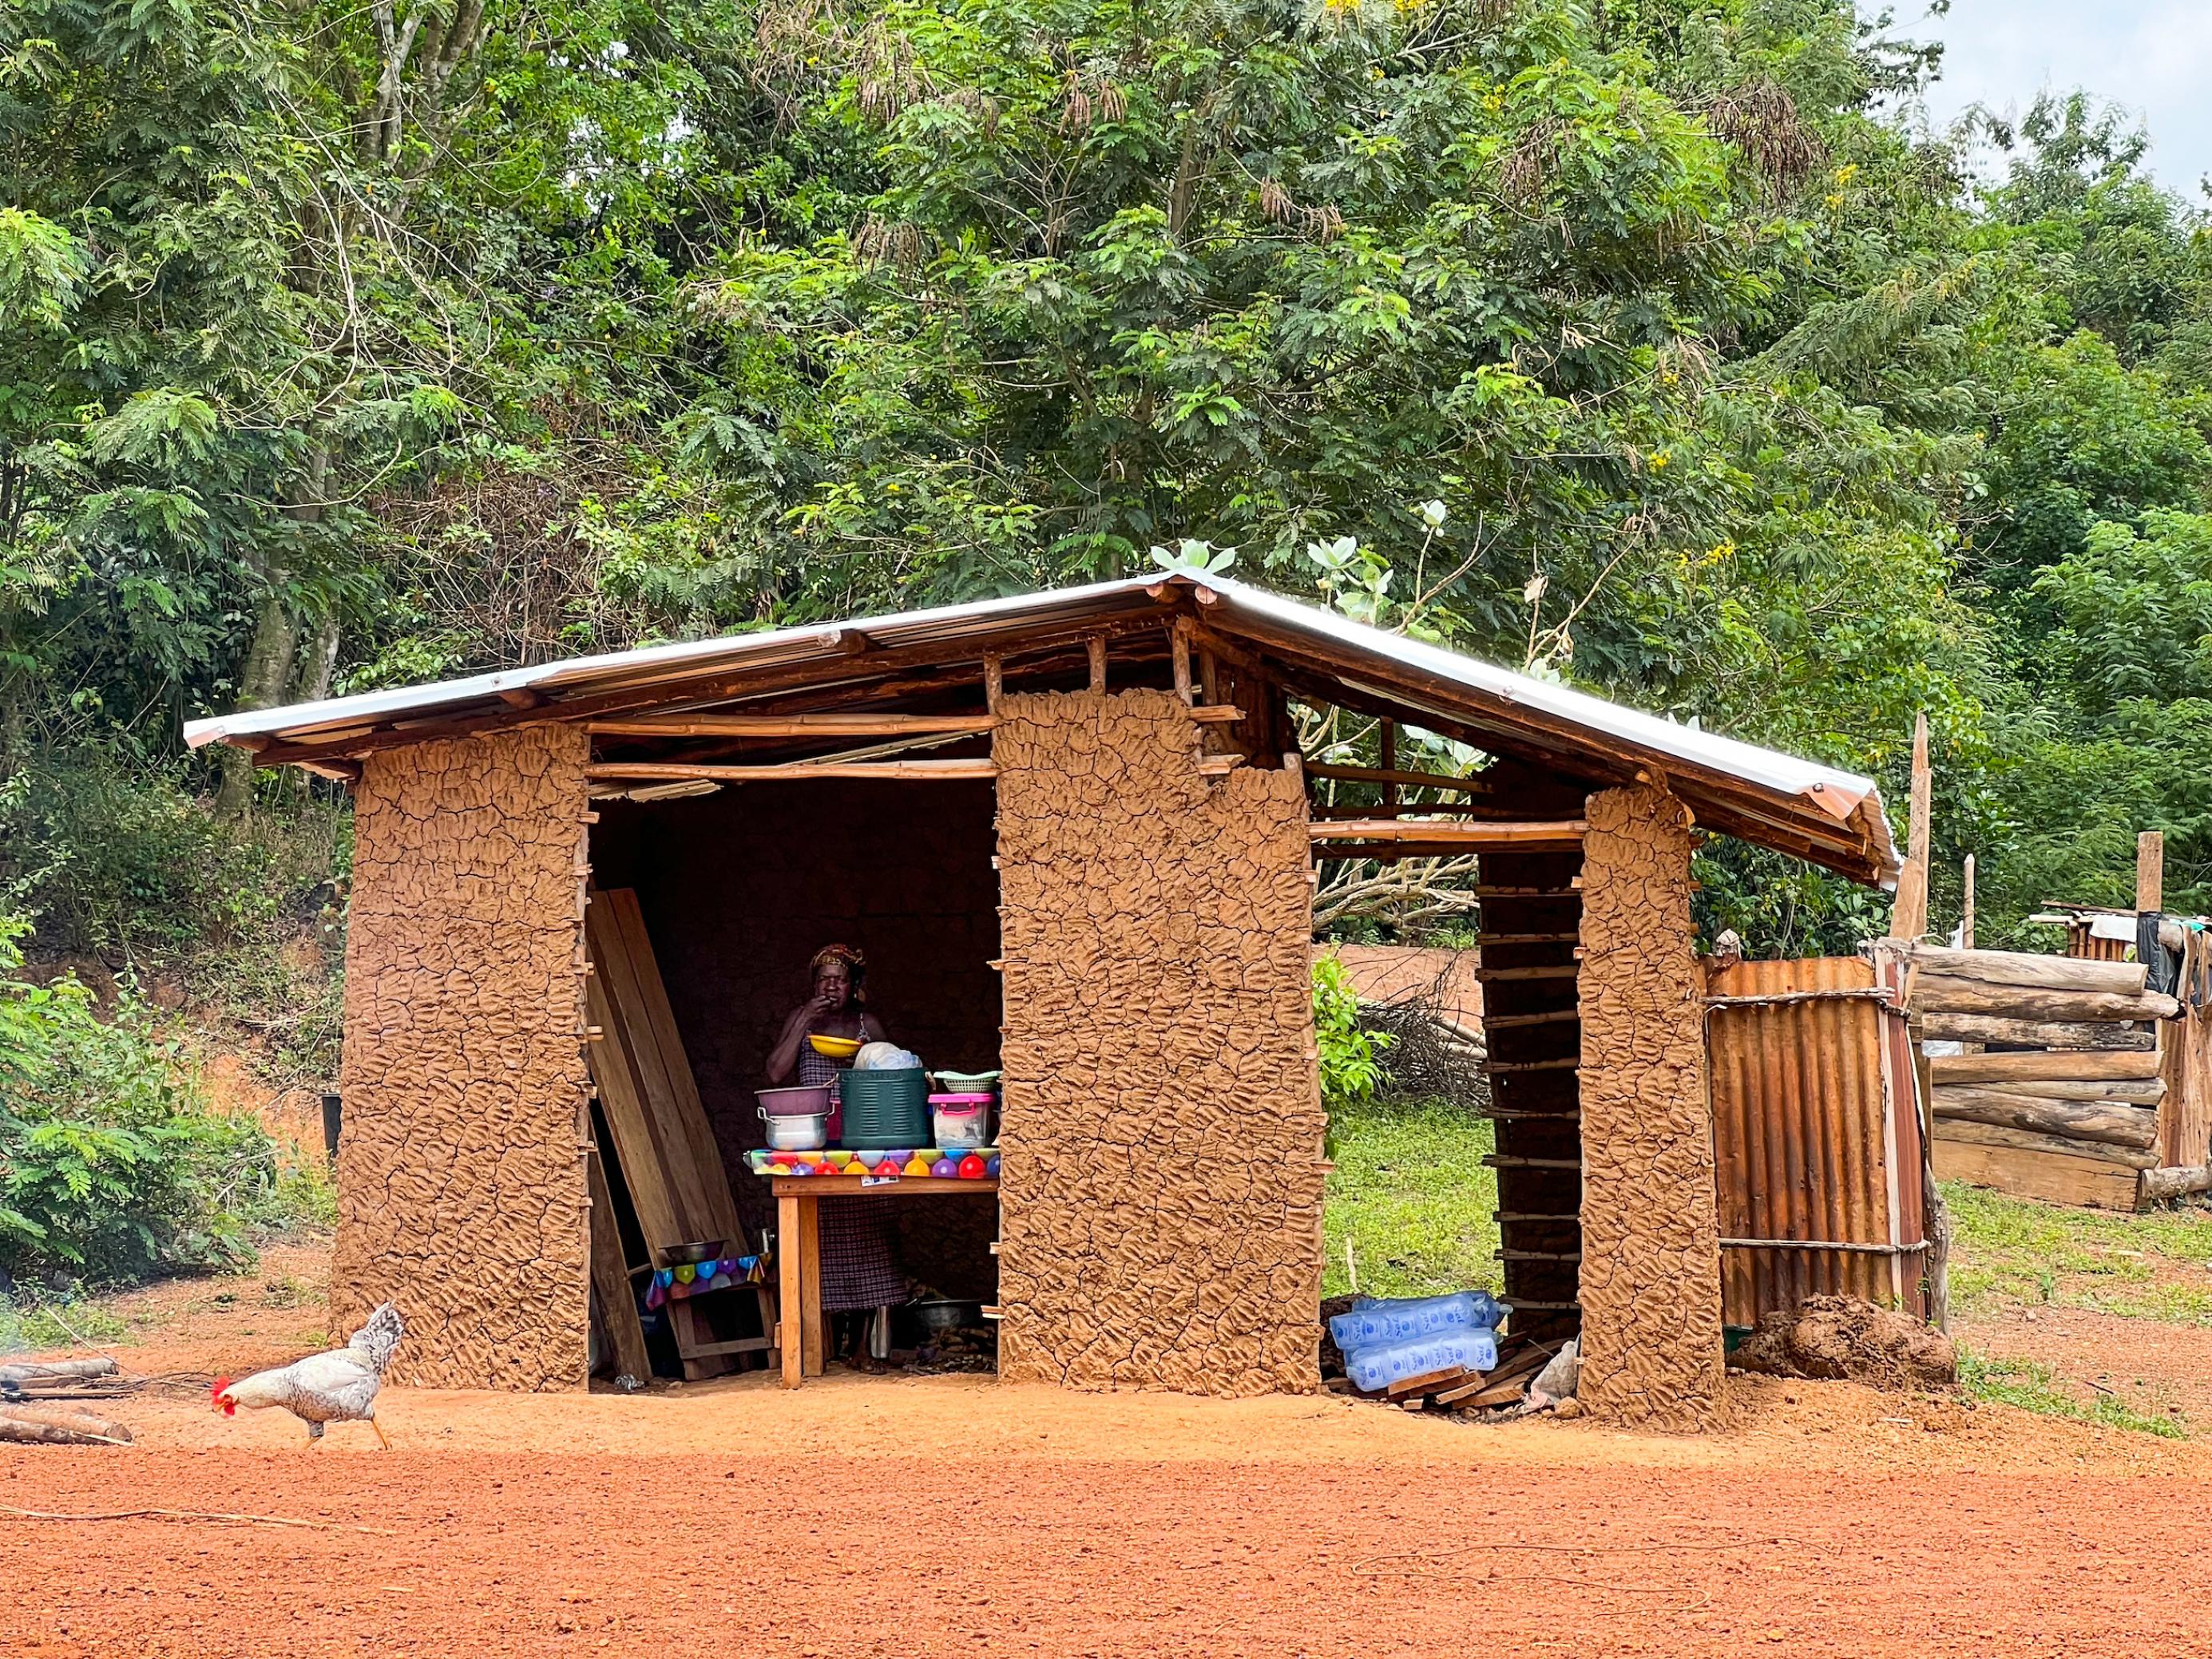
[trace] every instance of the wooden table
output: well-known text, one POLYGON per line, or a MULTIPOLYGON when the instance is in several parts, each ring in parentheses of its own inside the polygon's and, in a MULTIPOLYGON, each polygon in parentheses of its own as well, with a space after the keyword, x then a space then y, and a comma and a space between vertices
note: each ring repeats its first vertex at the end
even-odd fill
POLYGON ((784 1388, 799 1388, 805 1377, 822 1375, 824 1363, 824 1328, 821 1301, 818 1205, 823 1198, 893 1198, 914 1194, 997 1194, 1000 1184, 996 1177, 968 1178, 915 1176, 871 1182, 848 1176, 775 1176, 771 1182, 778 1209, 778 1234, 775 1244, 780 1298, 777 1338, 784 1388))

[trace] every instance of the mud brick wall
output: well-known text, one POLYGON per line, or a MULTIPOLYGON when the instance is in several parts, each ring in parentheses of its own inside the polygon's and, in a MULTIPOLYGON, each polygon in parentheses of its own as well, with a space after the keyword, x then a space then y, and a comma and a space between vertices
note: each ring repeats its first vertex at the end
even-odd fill
POLYGON ((1170 692, 1007 696, 995 735, 1006 1007, 1000 1278, 1000 1376, 1091 1388, 1139 1384, 1221 1395, 1316 1389, 1324 1121, 1311 1054, 1309 850, 1302 781, 1291 771, 1252 766, 1212 781, 1198 775, 1199 729, 1170 692))
POLYGON ((331 1297, 332 1330, 343 1335, 379 1300, 392 1300, 409 1325, 392 1378, 412 1385, 539 1389, 585 1385, 588 1316, 587 1206, 578 1128, 588 1079, 581 1046, 581 905, 587 739, 580 726, 545 724, 373 754, 356 793, 356 852, 346 963, 337 1231, 331 1297))
POLYGON ((1703 973, 1694 956, 1688 872, 1692 845, 1688 814, 1669 793, 1638 787, 1590 794, 1582 875, 1579 1106, 1584 1169, 1581 1211, 1582 1398, 1591 1410, 1637 1425, 1692 1431, 1717 1422, 1722 1409, 1723 1342, 1715 1168, 1702 1020, 1703 973))

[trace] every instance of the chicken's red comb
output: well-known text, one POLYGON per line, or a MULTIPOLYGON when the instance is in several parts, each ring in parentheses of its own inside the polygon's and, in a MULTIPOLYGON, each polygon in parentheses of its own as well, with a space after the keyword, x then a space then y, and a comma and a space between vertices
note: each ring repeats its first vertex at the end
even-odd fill
POLYGON ((214 1382, 210 1389, 211 1406, 218 1409, 223 1408, 222 1396, 230 1385, 233 1379, 223 1376, 214 1382))

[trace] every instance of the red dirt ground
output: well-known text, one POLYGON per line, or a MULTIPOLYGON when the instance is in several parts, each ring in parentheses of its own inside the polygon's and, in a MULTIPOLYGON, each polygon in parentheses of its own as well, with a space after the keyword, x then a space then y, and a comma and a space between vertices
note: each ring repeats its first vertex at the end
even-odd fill
MULTIPOLYGON (((337 1425, 319 1451, 279 1412, 217 1419, 197 1395, 145 1394, 100 1407, 138 1431, 132 1450, 0 1448, 0 1508, 80 1515, 155 1508, 324 1522, 303 1528, 189 1517, 48 1521, 0 1512, 0 1654, 9 1659, 295 1659, 295 1656, 847 1656, 1735 1655, 1748 1647, 1798 1656, 2212 1653, 2212 1577, 2191 1522, 2212 1473, 2212 1446, 2087 1427, 1942 1396, 1887 1396, 1850 1385, 1735 1380, 1735 1426, 1695 1439, 1630 1435, 1583 1421, 1477 1424, 1322 1397, 1214 1401, 1153 1394, 1082 1395, 968 1376, 866 1378, 839 1373, 789 1394, 757 1375, 625 1397, 388 1390, 380 1413, 398 1449, 382 1454, 364 1426, 337 1425)), ((297 1353, 319 1321, 313 1259, 272 1253, 264 1278, 161 1288, 127 1305, 144 1339, 118 1356, 137 1376, 262 1364, 297 1353)))
POLYGON ((1920 1476, 1586 1467, 1452 1468, 994 1460, 974 1440, 916 1456, 783 1460, 754 1455, 629 1458, 229 1452, 116 1458, 69 1451, 0 1462, 0 1504, 53 1509, 234 1508, 376 1527, 381 1534, 153 1521, 66 1524, 0 1518, 0 1650, 27 1659, 107 1656, 538 1655, 611 1651, 776 1656, 1117 1655, 1735 1654, 1753 1644, 1793 1655, 2178 1654, 2212 1647, 2206 1569, 2186 1524, 2203 1487, 2158 1477, 1920 1476))

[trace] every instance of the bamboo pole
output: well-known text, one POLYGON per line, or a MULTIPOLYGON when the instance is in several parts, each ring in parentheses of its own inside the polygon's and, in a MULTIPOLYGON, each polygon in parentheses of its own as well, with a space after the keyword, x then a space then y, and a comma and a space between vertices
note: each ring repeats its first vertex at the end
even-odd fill
MULTIPOLYGON (((662 762, 617 762, 593 763, 586 769, 591 781, 697 781, 726 783, 815 780, 951 781, 996 778, 997 764, 986 757, 961 759, 733 764, 662 762)), ((1221 777, 1243 763, 1243 756, 1198 757, 1195 769, 1203 776, 1221 777)))
POLYGON ((1308 834, 1315 841, 1361 841, 1378 842, 1409 842, 1458 848, 1503 847, 1536 844, 1574 844, 1579 842, 1588 826, 1584 819, 1481 823, 1442 822, 1397 819, 1371 819, 1310 823, 1308 834))
POLYGON ((1975 945, 1976 902, 1976 857, 1969 853, 1964 858, 1962 873, 1962 910, 1960 936, 1961 949, 1972 950, 1975 945))
POLYGON ((1467 794, 1492 793, 1492 785, 1483 779, 1459 777, 1391 768, 1369 768, 1309 762, 1305 769, 1312 776, 1349 781, 1399 785, 1467 794))

